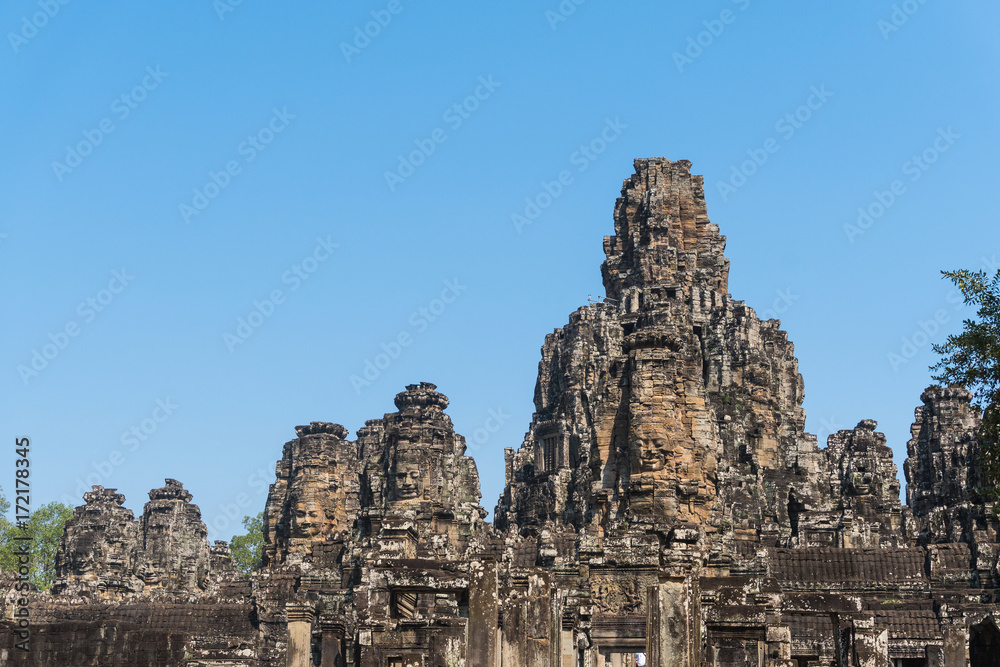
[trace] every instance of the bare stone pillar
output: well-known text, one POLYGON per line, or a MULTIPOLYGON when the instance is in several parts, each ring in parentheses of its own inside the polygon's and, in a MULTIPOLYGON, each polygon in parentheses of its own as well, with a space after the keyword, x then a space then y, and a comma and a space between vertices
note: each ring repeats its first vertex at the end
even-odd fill
POLYGON ((552 667, 552 658, 557 628, 553 627, 553 606, 551 576, 549 572, 538 571, 528 576, 527 624, 527 636, 526 667, 552 667))
POLYGON ((494 665, 497 661, 498 576, 496 560, 491 557, 473 561, 470 565, 469 614, 467 629, 467 664, 472 665, 481 665, 487 667, 494 665))
POLYGON ((552 627, 554 622, 551 574, 542 570, 535 570, 520 583, 516 589, 505 591, 502 613, 502 667, 551 667, 552 654, 557 641, 557 629, 552 627))
POLYGON ((865 614, 862 616, 854 619, 854 654, 856 658, 858 667, 885 667, 889 666, 888 645, 888 630, 879 631, 875 624, 875 618, 873 614, 865 614))
POLYGON ((286 667, 311 667, 311 643, 312 627, 315 616, 315 610, 312 605, 306 603, 288 602, 286 606, 287 625, 288 629, 286 657, 286 667))
POLYGON ((572 629, 562 629, 560 637, 560 653, 561 659, 559 663, 559 667, 576 667, 577 663, 577 654, 574 643, 574 633, 572 629))
POLYGON ((321 658, 321 667, 345 667, 346 663, 342 651, 343 649, 342 645, 345 634, 345 629, 343 624, 335 621, 321 621, 322 635, 321 658))
POLYGON ((968 632, 964 626, 956 625, 943 625, 942 630, 944 639, 943 650, 943 663, 944 667, 963 667, 968 664, 967 649, 968 632))
POLYGON ((527 606, 526 599, 520 591, 509 591, 502 609, 501 647, 503 667, 523 667, 527 664, 526 653, 526 642, 527 606))
POLYGON ((700 645, 700 605, 695 585, 690 578, 677 577, 648 589, 647 634, 647 667, 697 667, 700 663, 697 649, 700 645))
POLYGON ((943 647, 939 646, 927 646, 925 649, 925 655, 927 663, 927 667, 945 667, 944 654, 943 647))
POLYGON ((765 658, 765 665, 768 667, 795 667, 798 663, 791 660, 791 634, 790 629, 786 626, 770 626, 766 629, 765 658))

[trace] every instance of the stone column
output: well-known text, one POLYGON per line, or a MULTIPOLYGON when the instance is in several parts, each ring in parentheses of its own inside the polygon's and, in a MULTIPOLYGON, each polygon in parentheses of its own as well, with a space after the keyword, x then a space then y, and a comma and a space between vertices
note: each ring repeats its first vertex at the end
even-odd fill
POLYGON ((943 663, 944 667, 963 667, 968 664, 967 652, 968 634, 967 628, 961 625, 942 625, 942 633, 944 638, 943 649, 943 663))
POLYGON ((313 606, 307 603, 295 602, 287 602, 286 607, 287 626, 288 630, 286 656, 286 667, 311 667, 311 643, 312 627, 315 616, 315 610, 313 606))
POLYGON ((470 565, 469 604, 469 615, 467 629, 467 664, 492 667, 497 661, 497 655, 498 580, 496 559, 484 558, 480 560, 474 560, 470 565))
POLYGON ((888 630, 878 630, 875 624, 875 618, 873 614, 864 614, 854 620, 854 654, 856 658, 858 667, 885 667, 889 666, 888 645, 888 630))
POLYGON ((796 667, 797 663, 791 660, 791 636, 790 629, 786 626, 777 626, 771 625, 766 628, 766 639, 764 651, 766 657, 764 663, 768 667, 796 667))
POLYGON ((520 590, 507 589, 502 610, 501 649, 503 667, 526 667, 527 604, 524 592, 520 590))
POLYGON ((554 653, 555 635, 558 631, 558 627, 553 627, 554 621, 551 574, 545 571, 536 571, 528 576, 528 592, 526 625, 527 633, 526 649, 527 667, 552 667, 552 658, 554 653))
POLYGON ((701 664, 699 656, 700 638, 700 602, 695 583, 690 578, 676 577, 664 583, 650 587, 648 591, 647 634, 647 667, 696 667, 701 664))
POLYGON ((574 642, 574 632, 571 627, 570 629, 561 629, 560 640, 560 660, 557 664, 561 667, 576 667, 578 661, 576 648, 574 642))
POLYGON ((345 667, 346 664, 344 659, 342 646, 345 633, 345 628, 343 624, 337 621, 331 621, 321 620, 322 637, 321 656, 321 667, 345 667))

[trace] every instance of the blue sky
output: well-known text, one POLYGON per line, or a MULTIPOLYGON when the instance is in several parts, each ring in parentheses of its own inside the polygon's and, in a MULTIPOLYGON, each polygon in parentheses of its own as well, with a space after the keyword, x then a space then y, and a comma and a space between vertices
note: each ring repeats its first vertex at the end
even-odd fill
MULTIPOLYGON (((166 476, 181 480, 199 503, 213 539, 229 539, 242 516, 262 509, 277 458, 297 423, 337 421, 352 430, 393 409, 392 398, 409 382, 432 381, 453 400, 449 412, 479 465, 485 506, 491 511, 503 484, 503 447, 518 447, 529 423, 540 344, 592 295, 599 296, 603 236, 613 233, 612 206, 637 157, 687 158, 705 179, 710 215, 728 237, 732 295, 782 322, 795 344, 806 385, 807 430, 821 436, 877 418, 901 467, 910 423, 938 343, 968 315, 938 271, 997 266, 996 175, 1000 7, 986 2, 765 3, 759 0, 688 3, 423 3, 410 0, 274 5, 254 2, 100 3, 14 0, 0 8, 3 153, 0 169, 0 258, 4 333, 0 361, 4 440, 31 436, 33 503, 79 500, 88 482, 120 489, 135 513, 166 476)), ((14 455, 11 447, 0 483, 11 494, 14 455)))

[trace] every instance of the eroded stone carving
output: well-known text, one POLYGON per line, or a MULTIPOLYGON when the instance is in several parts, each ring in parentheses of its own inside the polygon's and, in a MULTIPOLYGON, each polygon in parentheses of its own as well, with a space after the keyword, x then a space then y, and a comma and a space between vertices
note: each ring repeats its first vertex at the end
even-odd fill
POLYGON ((190 503, 192 496, 176 479, 166 479, 164 487, 151 490, 140 521, 140 530, 142 538, 142 555, 136 573, 144 582, 147 587, 155 587, 171 593, 195 593, 208 587, 210 556, 206 526, 201 520, 199 507, 190 503))
POLYGON ((282 459, 276 466, 276 483, 271 487, 265 509, 264 526, 265 543, 264 560, 265 564, 298 563, 311 560, 315 547, 340 540, 354 529, 360 503, 358 475, 360 468, 356 444, 345 440, 349 432, 342 425, 324 422, 313 422, 309 425, 296 427, 297 439, 285 444, 282 459))
POLYGON ((529 667, 626 665, 645 652, 650 666, 691 665, 782 667, 907 664, 985 664, 1000 639, 1000 552, 992 504, 979 496, 979 421, 965 389, 930 387, 916 411, 906 462, 907 507, 901 506, 893 453, 872 419, 831 435, 823 449, 804 429, 804 385, 790 341, 777 320, 765 320, 729 294, 725 238, 707 216, 702 177, 690 174, 690 163, 657 158, 637 161, 614 209, 615 235, 605 238, 602 270, 607 300, 577 311, 542 344, 532 421, 520 449, 505 451, 506 486, 495 510, 495 526, 484 522, 477 468, 446 412, 448 399, 427 381, 409 385, 395 397, 396 411, 365 422, 352 442, 345 427, 324 421, 296 427, 296 438, 285 444, 266 503, 264 564, 248 579, 236 575, 226 543, 210 546, 191 494, 173 479, 153 492, 138 522, 114 490, 94 487, 66 527, 53 595, 36 595, 33 618, 47 629, 29 657, 0 644, 13 664, 68 665, 59 645, 103 647, 76 662, 109 667, 121 656, 142 667, 221 662, 268 667, 443 665, 529 667))
POLYGON ((123 506, 125 498, 115 490, 96 486, 84 495, 85 505, 75 508, 73 518, 67 523, 56 558, 56 579, 52 591, 60 595, 107 600, 127 600, 142 596, 165 596, 177 599, 193 599, 216 594, 223 583, 228 586, 236 577, 227 543, 218 540, 212 548, 206 538, 207 530, 197 505, 191 504, 192 496, 179 481, 167 478, 164 487, 151 490, 142 515, 137 522, 132 512, 123 506))
POLYGON ((971 405, 972 394, 965 389, 957 387, 930 387, 921 394, 922 405, 915 410, 915 420, 911 428, 911 438, 907 445, 908 457, 904 465, 907 482, 906 533, 920 544, 940 542, 996 543, 997 523, 992 513, 993 503, 978 497, 976 490, 979 483, 979 443, 977 437, 982 419, 971 405))
POLYGON ((143 582, 134 574, 139 560, 139 525, 132 512, 123 506, 125 496, 114 490, 95 485, 92 490, 84 494, 85 504, 75 508, 73 518, 67 522, 56 558, 56 580, 53 591, 63 594, 116 597, 143 591, 143 582))

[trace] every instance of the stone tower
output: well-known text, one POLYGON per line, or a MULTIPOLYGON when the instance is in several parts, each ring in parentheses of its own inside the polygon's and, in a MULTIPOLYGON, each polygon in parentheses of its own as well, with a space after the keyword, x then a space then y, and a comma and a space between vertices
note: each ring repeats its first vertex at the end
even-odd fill
POLYGON ((308 425, 296 427, 297 439, 284 444, 282 459, 276 465, 276 482, 271 486, 264 514, 264 564, 299 563, 312 560, 314 547, 327 542, 342 542, 356 530, 360 499, 358 478, 360 471, 357 445, 345 439, 349 431, 338 423, 313 422, 308 425))

